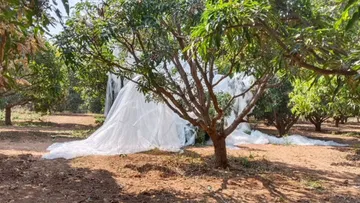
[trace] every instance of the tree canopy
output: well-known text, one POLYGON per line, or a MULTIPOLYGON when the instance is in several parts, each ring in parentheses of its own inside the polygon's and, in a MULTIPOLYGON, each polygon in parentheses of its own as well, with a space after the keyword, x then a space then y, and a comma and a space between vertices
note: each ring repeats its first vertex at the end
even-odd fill
MULTIPOLYGON (((35 54, 40 49, 44 48, 45 42, 44 35, 48 30, 48 26, 52 25, 56 21, 49 13, 53 11, 60 16, 60 12, 58 8, 48 0, 43 1, 35 0, 24 1, 20 0, 13 0, 9 1, 1 1, 0 6, 0 85, 0 94, 11 90, 13 86, 17 84, 16 78, 11 74, 12 70, 10 69, 19 69, 28 67, 28 62, 35 54)), ((63 0, 63 4, 67 12, 69 11, 68 0, 63 0)))
MULTIPOLYGON (((356 53, 359 43, 354 34, 339 30, 335 25, 341 14, 341 8, 333 1, 320 0, 316 1, 300 0, 281 1, 277 0, 236 0, 232 1, 212 0, 168 0, 154 1, 108 0, 97 4, 86 1, 75 6, 75 12, 66 23, 65 30, 57 38, 57 44, 60 48, 68 66, 73 67, 81 72, 93 73, 100 72, 111 72, 131 80, 134 75, 142 75, 141 79, 136 81, 140 90, 150 98, 164 103, 181 117, 207 132, 214 143, 218 165, 227 166, 225 138, 242 122, 269 85, 271 78, 276 75, 281 77, 298 76, 310 78, 314 75, 343 75, 349 81, 355 81, 359 68, 356 53), (214 91, 219 82, 233 76, 237 72, 256 78, 252 87, 237 95, 222 96, 214 91), (223 122, 227 110, 231 108, 234 100, 242 96, 250 90, 254 96, 242 112, 238 113, 233 123, 227 124, 223 122), (220 73, 224 76, 218 81, 213 80, 216 73, 220 73)), ((83 74, 85 79, 92 75, 83 74)))
MULTIPOLYGON (((55 20, 50 14, 53 10, 60 18, 60 12, 55 2, 44 0, 46 1, 32 0, 27 1, 17 0, 1 1, 0 6, 0 99, 6 110, 6 123, 11 125, 11 107, 24 104, 30 101, 37 101, 35 105, 36 109, 40 110, 49 109, 52 102, 57 102, 59 98, 59 94, 62 94, 61 90, 63 77, 62 70, 63 66, 60 62, 59 54, 46 41, 44 35, 48 30, 48 26, 53 25, 55 20)), ((68 0, 62 0, 63 4, 68 14, 69 11, 68 0)))
POLYGON ((333 76, 331 77, 321 77, 306 81, 299 79, 294 82, 294 91, 290 95, 291 99, 292 109, 295 114, 305 117, 315 125, 317 131, 321 131, 321 123, 332 117, 337 120, 347 116, 355 116, 358 114, 359 94, 359 89, 355 90, 348 86, 343 76, 333 76))
POLYGON ((53 109, 56 104, 60 103, 65 96, 68 82, 67 79, 67 70, 56 49, 49 44, 46 44, 46 49, 42 51, 37 52, 33 58, 29 63, 27 69, 11 69, 11 74, 13 78, 17 78, 17 84, 12 86, 12 90, 8 92, 2 97, 0 98, 2 105, 0 105, 1 109, 6 109, 5 123, 9 125, 11 124, 11 108, 31 102, 33 105, 34 110, 44 112, 53 109))

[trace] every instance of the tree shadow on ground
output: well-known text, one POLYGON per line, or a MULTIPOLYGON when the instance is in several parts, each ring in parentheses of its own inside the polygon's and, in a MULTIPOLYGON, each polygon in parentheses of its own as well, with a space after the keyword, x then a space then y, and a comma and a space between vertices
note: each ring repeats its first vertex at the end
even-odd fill
MULTIPOLYGON (((247 157, 238 157, 230 156, 229 159, 231 167, 227 170, 217 169, 213 169, 214 163, 213 156, 202 156, 193 151, 185 150, 184 154, 178 155, 167 153, 172 157, 160 166, 158 164, 148 163, 142 165, 128 164, 124 167, 135 170, 141 174, 145 174, 151 171, 158 171, 162 173, 161 177, 172 177, 180 176, 195 179, 207 177, 214 178, 222 180, 221 188, 205 191, 203 195, 212 197, 220 202, 237 202, 246 201, 243 196, 230 195, 223 191, 232 190, 237 190, 237 188, 248 191, 265 190, 269 193, 273 201, 304 202, 317 201, 334 202, 360 202, 357 196, 346 192, 340 192, 336 190, 337 186, 352 187, 356 188, 360 178, 360 174, 345 172, 341 172, 318 170, 288 164, 280 162, 271 162, 265 159, 254 159, 247 157)), ((251 198, 259 202, 264 201, 264 196, 254 194, 251 198)))
POLYGON ((67 123, 57 123, 53 122, 37 121, 14 121, 13 124, 14 126, 25 127, 46 127, 46 128, 50 127, 61 128, 69 130, 80 130, 89 129, 93 128, 93 126, 81 124, 67 123))
POLYGON ((124 190, 124 186, 116 181, 113 174, 106 170, 91 170, 87 168, 73 168, 68 160, 43 160, 29 154, 14 156, 9 156, 0 154, 0 202, 55 202, 59 203, 76 202, 165 202, 196 202, 191 200, 197 197, 178 191, 162 189, 160 190, 151 190, 140 192, 137 194, 128 193, 124 190))
MULTIPOLYGON (((28 131, 27 132, 21 131, 0 131, 0 140, 9 141, 18 144, 13 144, 16 146, 21 148, 24 144, 20 144, 23 143, 33 143, 38 142, 36 143, 53 142, 59 142, 75 140, 75 138, 71 138, 72 134, 71 132, 56 132, 28 131)), ((0 150, 4 148, 9 149, 10 146, 0 146, 0 150)))
POLYGON ((100 170, 92 170, 81 168, 71 168, 66 160, 56 160, 52 161, 44 160, 40 160, 30 155, 8 156, 0 155, 0 185, 1 189, 0 202, 87 202, 103 202, 107 199, 116 199, 118 194, 121 189, 116 183, 108 171, 100 170))
POLYGON ((23 123, 28 123, 32 126, 7 126, 0 129, 0 139, 8 139, 14 141, 29 139, 29 141, 34 141, 49 140, 54 141, 53 138, 60 139, 70 139, 72 138, 77 139, 81 138, 81 139, 85 138, 89 135, 94 131, 95 131, 97 127, 87 125, 69 124, 60 124, 49 122, 20 122, 23 123))
MULTIPOLYGON (((204 188, 200 194, 180 187, 179 190, 168 188, 147 189, 133 193, 128 192, 129 186, 115 179, 119 175, 106 170, 78 167, 74 167, 70 161, 61 159, 53 160, 44 160, 28 155, 9 156, 0 154, 0 202, 91 202, 205 202, 210 199, 210 202, 271 202, 279 201, 288 202, 311 202, 315 201, 340 203, 345 202, 359 202, 358 197, 354 195, 336 191, 336 185, 346 185, 351 188, 355 182, 360 180, 360 174, 331 172, 306 168, 278 162, 271 162, 265 159, 251 159, 247 157, 240 157, 230 156, 231 167, 225 170, 213 168, 213 156, 203 156, 193 151, 185 150, 183 154, 167 153, 163 152, 157 159, 151 159, 146 163, 142 164, 133 160, 131 156, 127 157, 113 156, 119 162, 111 162, 124 170, 133 170, 139 173, 142 178, 136 183, 140 184, 147 179, 146 174, 153 171, 162 173, 158 181, 187 180, 193 180, 196 187, 197 180, 214 181, 221 181, 221 187, 213 188, 206 185, 200 185, 204 188), (320 186, 311 186, 312 183, 321 183, 320 186), (257 192, 266 190, 266 194, 257 192)), ((152 153, 143 153, 145 158, 152 153)))
POLYGON ((356 122, 348 122, 344 124, 340 124, 339 123, 340 127, 344 127, 354 129, 360 130, 360 123, 356 122))
POLYGON ((104 116, 101 114, 95 114, 79 113, 63 113, 65 112, 61 113, 61 112, 59 113, 54 113, 50 115, 53 116, 69 116, 73 117, 71 116, 80 117, 89 117, 100 116, 104 116))
MULTIPOLYGON (((356 147, 333 147, 331 149, 346 153, 345 157, 345 161, 341 162, 336 162, 332 163, 332 165, 337 166, 357 167, 360 167, 360 148, 356 147)), ((359 182, 360 184, 360 179, 359 182)))

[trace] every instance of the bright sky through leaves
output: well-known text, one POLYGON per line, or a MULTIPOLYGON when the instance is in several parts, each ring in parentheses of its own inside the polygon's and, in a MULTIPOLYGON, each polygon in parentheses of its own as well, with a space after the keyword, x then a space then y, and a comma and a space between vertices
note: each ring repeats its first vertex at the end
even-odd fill
MULTIPOLYGON (((58 21, 55 27, 51 26, 49 26, 50 33, 53 35, 55 35, 62 31, 63 29, 60 23, 58 21)), ((63 20, 65 21, 67 17, 67 15, 64 7, 61 0, 54 0, 57 2, 57 6, 61 12, 62 16, 64 17, 63 20)), ((72 11, 72 7, 75 6, 76 3, 81 2, 81 0, 69 0, 70 14, 72 11)), ((52 11, 52 16, 54 17, 59 21, 57 16, 54 11, 53 13, 52 11)))

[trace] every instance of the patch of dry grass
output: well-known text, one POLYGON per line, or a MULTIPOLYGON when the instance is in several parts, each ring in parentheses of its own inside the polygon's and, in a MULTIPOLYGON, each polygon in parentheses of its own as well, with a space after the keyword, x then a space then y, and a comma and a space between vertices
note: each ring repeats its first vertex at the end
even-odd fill
MULTIPOLYGON (((44 116, 40 113, 34 112, 35 111, 30 111, 24 108, 14 108, 12 111, 12 121, 27 121, 28 123, 31 122, 37 122, 41 121, 41 117, 44 116)), ((4 121, 5 119, 5 113, 4 111, 0 111, 0 121, 4 121)))

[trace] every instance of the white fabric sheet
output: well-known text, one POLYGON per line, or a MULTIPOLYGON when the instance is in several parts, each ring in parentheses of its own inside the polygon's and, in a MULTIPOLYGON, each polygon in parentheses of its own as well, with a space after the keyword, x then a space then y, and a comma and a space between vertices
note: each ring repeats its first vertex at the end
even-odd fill
MULTIPOLYGON (((118 94, 111 108, 107 114, 106 120, 102 126, 88 138, 83 140, 61 143, 56 143, 47 148, 50 152, 42 157, 47 159, 62 158, 68 159, 81 156, 92 155, 106 155, 127 154, 151 150, 156 148, 167 151, 178 151, 183 147, 195 143, 195 130, 188 122, 182 119, 166 106, 165 104, 152 102, 145 102, 145 96, 137 90, 136 84, 132 82, 128 82, 121 90, 118 94)), ((283 144, 306 145, 322 145, 347 146, 331 141, 324 141, 311 139, 298 135, 293 135, 283 138, 279 138, 262 133, 258 131, 252 131, 247 123, 242 123, 238 127, 226 140, 227 145, 232 147, 244 144, 283 144)), ((232 79, 226 78, 214 88, 216 92, 226 92, 232 95, 236 95, 246 90, 253 83, 253 78, 238 75, 232 79)), ((241 97, 237 98, 230 115, 227 119, 227 124, 230 124, 235 119, 236 115, 244 109, 252 97, 251 91, 241 97)), ((222 76, 217 74, 215 81, 219 80, 222 76)), ((139 76, 133 79, 138 80, 139 76)))

